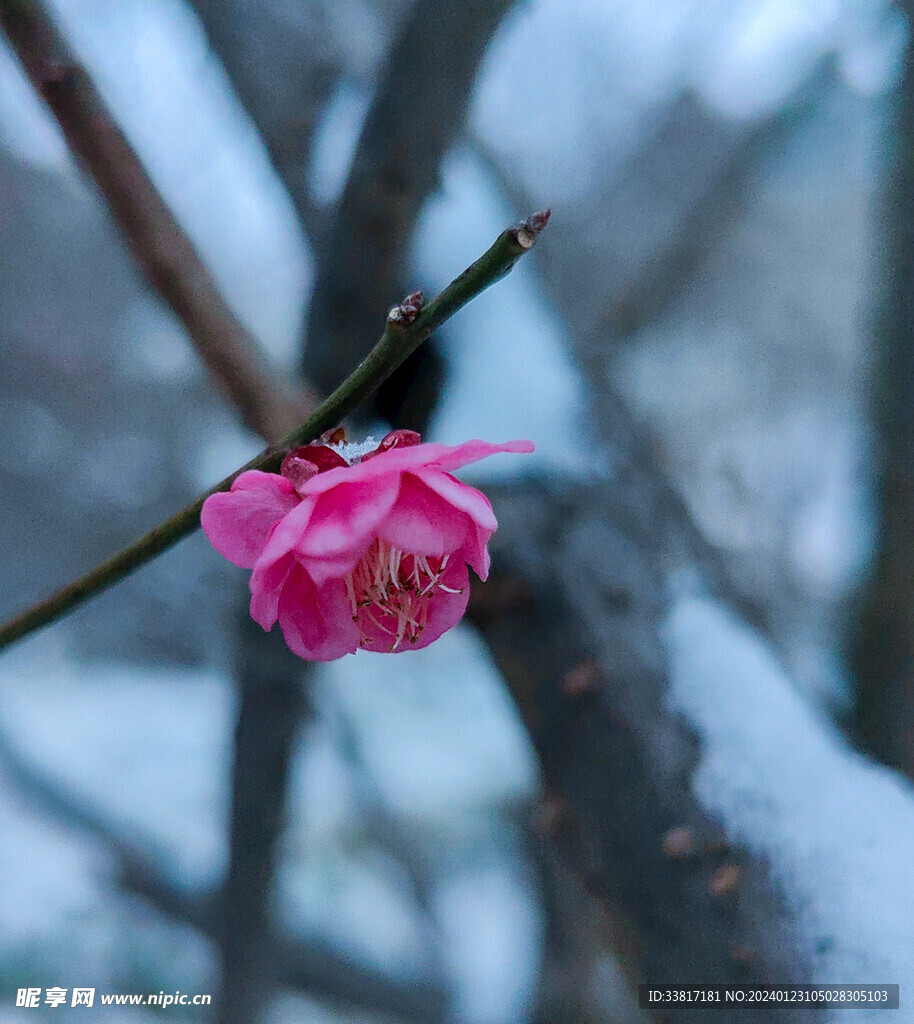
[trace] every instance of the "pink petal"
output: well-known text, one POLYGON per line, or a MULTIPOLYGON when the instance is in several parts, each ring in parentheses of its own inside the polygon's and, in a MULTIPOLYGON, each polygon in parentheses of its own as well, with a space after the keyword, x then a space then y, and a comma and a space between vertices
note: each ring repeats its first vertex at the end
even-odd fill
POLYGON ((309 501, 314 502, 314 510, 309 523, 294 548, 316 583, 320 585, 330 578, 342 576, 353 568, 376 534, 378 525, 396 501, 400 486, 399 476, 386 474, 376 479, 352 483, 347 480, 317 496, 309 495, 309 501))
POLYGON ((284 517, 275 528, 254 568, 250 582, 252 596, 251 615, 264 629, 270 629, 277 619, 280 591, 297 559, 293 552, 294 545, 300 540, 313 511, 314 501, 310 499, 302 502, 284 517))
POLYGON ((434 469, 421 468, 412 471, 412 475, 419 479, 454 507, 464 512, 479 525, 493 532, 497 529, 497 522, 491 504, 486 496, 475 488, 463 483, 450 474, 434 469))
POLYGON ((275 561, 292 551, 301 540, 314 513, 315 501, 312 496, 306 500, 302 501, 277 524, 264 549, 258 562, 268 562, 275 561))
POLYGON ((498 453, 532 453, 535 449, 534 442, 527 440, 519 440, 511 441, 500 444, 493 444, 479 440, 470 440, 458 445, 446 449, 444 453, 436 457, 431 464, 435 468, 445 471, 451 471, 498 453))
POLYGON ((491 561, 487 545, 492 533, 493 532, 477 525, 475 531, 471 528, 468 532, 467 540, 459 555, 473 569, 481 581, 485 581, 488 577, 491 561))
POLYGON ((466 513, 455 507, 411 473, 404 473, 396 502, 377 528, 377 535, 400 550, 414 554, 440 557, 455 551, 464 544, 470 520, 466 513))
POLYGON ((355 465, 326 471, 313 478, 305 484, 302 493, 317 494, 329 490, 345 480, 349 482, 373 480, 388 474, 393 474, 424 466, 449 471, 501 452, 518 453, 528 453, 534 450, 533 442, 523 440, 512 441, 502 444, 492 444, 477 440, 472 440, 456 446, 428 443, 389 449, 355 465))
POLYGON ((285 582, 296 563, 295 555, 287 553, 276 560, 260 560, 255 567, 249 583, 252 596, 250 610, 251 617, 266 630, 270 630, 277 620, 280 596, 285 582))
POLYGON ((201 513, 201 525, 214 548, 231 562, 243 568, 252 568, 261 554, 275 525, 301 501, 289 481, 278 475, 251 470, 240 475, 233 483, 230 491, 212 495, 204 503, 201 513))
POLYGON ((283 586, 279 604, 279 622, 286 641, 291 650, 303 658, 314 661, 331 661, 353 652, 358 648, 359 636, 343 584, 336 579, 318 589, 301 566, 295 566, 283 586))
POLYGON ((352 484, 377 480, 386 477, 397 476, 405 470, 424 465, 447 452, 446 446, 434 444, 421 444, 413 446, 396 447, 374 455, 369 459, 348 467, 328 470, 309 481, 305 486, 309 496, 326 492, 344 482, 352 484))

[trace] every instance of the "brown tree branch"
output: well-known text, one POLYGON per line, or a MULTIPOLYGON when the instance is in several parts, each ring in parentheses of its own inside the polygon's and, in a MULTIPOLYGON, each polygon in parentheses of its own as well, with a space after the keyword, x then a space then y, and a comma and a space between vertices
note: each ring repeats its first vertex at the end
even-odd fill
POLYGON ((474 595, 471 610, 517 700, 539 753, 547 787, 544 817, 566 865, 623 930, 630 965, 644 979, 704 977, 722 981, 808 980, 798 949, 795 921, 770 880, 768 867, 729 845, 691 792, 691 777, 698 760, 697 738, 667 706, 668 681, 661 630, 677 573, 705 580, 724 602, 756 626, 765 622, 765 612, 745 599, 721 558, 696 527, 683 500, 656 463, 656 447, 611 385, 610 344, 595 345, 568 307, 559 271, 540 259, 557 306, 571 323, 571 339, 589 387, 595 427, 612 453, 612 484, 587 488, 557 479, 540 488, 507 488, 492 496, 502 526, 493 539, 493 568, 489 583, 474 595), (687 837, 688 853, 675 853, 676 837, 687 837), (717 894, 729 877, 739 879, 729 892, 717 894))
MULTIPOLYGON (((547 789, 543 816, 546 827, 580 884, 628 931, 633 969, 652 984, 692 977, 724 982, 808 981, 792 913, 772 883, 767 866, 729 843, 699 804, 690 785, 699 754, 698 740, 667 704, 669 683, 660 628, 669 605, 670 581, 677 572, 695 568, 688 542, 661 503, 643 502, 644 495, 614 479, 611 485, 582 486, 560 481, 505 487, 491 494, 502 525, 493 539, 493 572, 488 585, 473 596, 470 613, 489 644, 519 706, 540 757, 547 789)), ((743 1021, 763 1021, 766 1012, 746 1011, 743 1021)), ((682 1021, 703 1019, 699 1011, 682 1010, 682 1021)), ((790 1020, 815 1019, 802 1011, 790 1020)))
POLYGON ((87 72, 67 46, 43 0, 0 0, 0 26, 8 37, 34 87, 46 101, 70 147, 102 192, 137 262, 156 291, 178 316, 210 373, 252 430, 269 440, 277 440, 312 409, 316 400, 306 392, 298 393, 270 367, 259 346, 222 297, 203 262, 110 113, 87 72))

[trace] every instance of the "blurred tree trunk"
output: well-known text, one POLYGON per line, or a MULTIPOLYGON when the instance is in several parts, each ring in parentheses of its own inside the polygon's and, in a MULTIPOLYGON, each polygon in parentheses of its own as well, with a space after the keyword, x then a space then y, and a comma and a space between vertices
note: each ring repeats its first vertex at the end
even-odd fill
POLYGON ((294 748, 305 707, 301 677, 312 668, 289 650, 278 636, 264 633, 248 616, 246 608, 238 632, 238 658, 237 663, 238 711, 234 742, 231 816, 229 824, 229 864, 222 896, 222 926, 220 936, 223 976, 218 1017, 220 1024, 246 1024, 259 1019, 269 995, 273 976, 268 939, 277 847, 282 833, 294 748))
MULTIPOLYGON (((464 130, 466 115, 482 57, 493 35, 515 0, 418 0, 406 17, 382 67, 375 96, 364 123, 345 187, 330 222, 310 306, 303 369, 311 383, 328 392, 366 355, 377 338, 386 310, 412 287, 405 285, 410 271, 408 246, 423 206, 439 185, 442 161, 464 130)), ((440 355, 426 343, 395 372, 375 397, 373 412, 395 425, 423 430, 435 403, 443 375, 440 355)))
POLYGON ((852 655, 858 690, 858 723, 862 740, 875 756, 914 777, 914 54, 910 45, 905 56, 894 124, 893 153, 884 231, 884 304, 878 328, 877 357, 874 391, 874 416, 880 460, 876 488, 878 544, 873 574, 864 590, 852 655))

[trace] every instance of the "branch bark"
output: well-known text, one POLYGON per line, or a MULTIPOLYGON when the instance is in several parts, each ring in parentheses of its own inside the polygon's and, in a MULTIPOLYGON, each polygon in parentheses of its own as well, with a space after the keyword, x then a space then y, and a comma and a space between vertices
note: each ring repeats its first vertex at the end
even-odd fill
MULTIPOLYGON (((628 932, 627 943, 644 980, 705 976, 723 981, 810 980, 801 955, 794 914, 770 880, 769 866, 729 845, 718 824, 703 811, 690 787, 700 751, 694 734, 668 707, 669 682, 661 630, 678 577, 703 580, 744 619, 763 627, 768 615, 744 596, 718 555, 696 527, 684 503, 657 464, 651 437, 638 426, 611 384, 612 328, 604 327, 597 336, 579 310, 569 309, 561 272, 546 259, 540 261, 557 307, 571 325, 570 338, 587 383, 594 425, 612 455, 612 484, 588 488, 557 480, 534 490, 508 488, 492 497, 502 526, 493 540, 493 571, 487 586, 474 595, 470 611, 492 649, 534 738, 547 782, 546 813, 556 843, 580 882, 628 932)), ((644 300, 652 294, 655 260, 646 260, 627 290, 644 300)), ((748 143, 753 149, 790 125, 775 121, 748 143)), ((710 208, 699 195, 688 219, 706 217, 710 208)), ((676 235, 669 258, 674 260, 683 239, 676 235)), ((818 92, 818 77, 806 97, 818 92)), ((737 170, 728 166, 723 183, 737 170)))
POLYGON ((888 192, 888 209, 883 228, 885 236, 883 308, 878 326, 874 412, 880 460, 877 482, 878 544, 873 572, 861 595, 852 654, 858 694, 858 726, 864 743, 877 757, 914 778, 914 531, 914 348, 911 341, 914 331, 914 52, 909 45, 905 58, 894 127, 894 158, 888 192))
MULTIPOLYGON (((523 714, 540 758, 547 788, 546 821, 563 858, 587 891, 630 931, 637 969, 649 983, 702 978, 721 983, 807 980, 792 914, 771 882, 767 866, 730 844, 693 795, 690 781, 698 759, 697 739, 667 704, 669 684, 660 629, 669 603, 669 583, 676 573, 695 567, 687 540, 662 507, 616 480, 610 485, 576 486, 566 482, 508 487, 491 494, 502 526, 493 539, 493 575, 471 602, 471 615, 488 642, 523 714)), ((743 1022, 761 1021, 766 1013, 747 1010, 743 1022)), ((701 1011, 682 1010, 682 1020, 699 1020, 701 1011)), ((787 1019, 816 1019, 804 1010, 787 1019)))
POLYGON ((277 440, 313 408, 317 400, 307 392, 296 392, 283 377, 272 371, 256 340, 226 303, 203 262, 110 113, 87 72, 67 46, 43 0, 0 0, 0 26, 8 37, 36 91, 43 97, 61 128, 72 151, 99 187, 139 266, 154 289, 177 314, 209 372, 252 430, 271 441, 277 440))

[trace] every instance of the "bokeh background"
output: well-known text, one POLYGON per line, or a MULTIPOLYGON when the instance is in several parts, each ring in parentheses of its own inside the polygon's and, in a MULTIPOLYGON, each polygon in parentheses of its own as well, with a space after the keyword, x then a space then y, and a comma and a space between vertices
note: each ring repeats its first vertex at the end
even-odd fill
MULTIPOLYGON (((649 1021, 632 994, 637 981, 712 981, 765 975, 802 981, 903 982, 914 979, 914 799, 904 774, 914 772, 912 455, 910 324, 913 187, 903 159, 914 142, 914 100, 906 90, 907 19, 899 6, 874 0, 471 0, 54 0, 57 22, 235 310, 281 371, 329 389, 377 337, 387 308, 414 286, 434 294, 516 219, 550 205, 554 217, 531 258, 456 317, 364 417, 360 428, 381 437, 387 419, 440 440, 533 438, 535 457, 495 459, 463 477, 488 486, 505 524, 501 566, 471 618, 426 651, 391 657, 363 654, 311 671, 244 624, 245 579, 195 535, 94 602, 0 657, 0 1019, 155 1020, 163 1015, 139 1009, 14 1009, 17 987, 94 985, 100 991, 214 993, 214 1012, 165 1011, 173 1020, 550 1024, 649 1021), (386 217, 404 234, 384 274, 363 277, 386 217), (372 180, 370 139, 404 142, 407 165, 372 180), (571 714, 554 694, 587 700, 571 714)), ((0 44, 0 615, 8 616, 126 543, 261 449, 209 379, 179 321, 144 280, 95 186, 75 162, 8 45, 0 44)))

